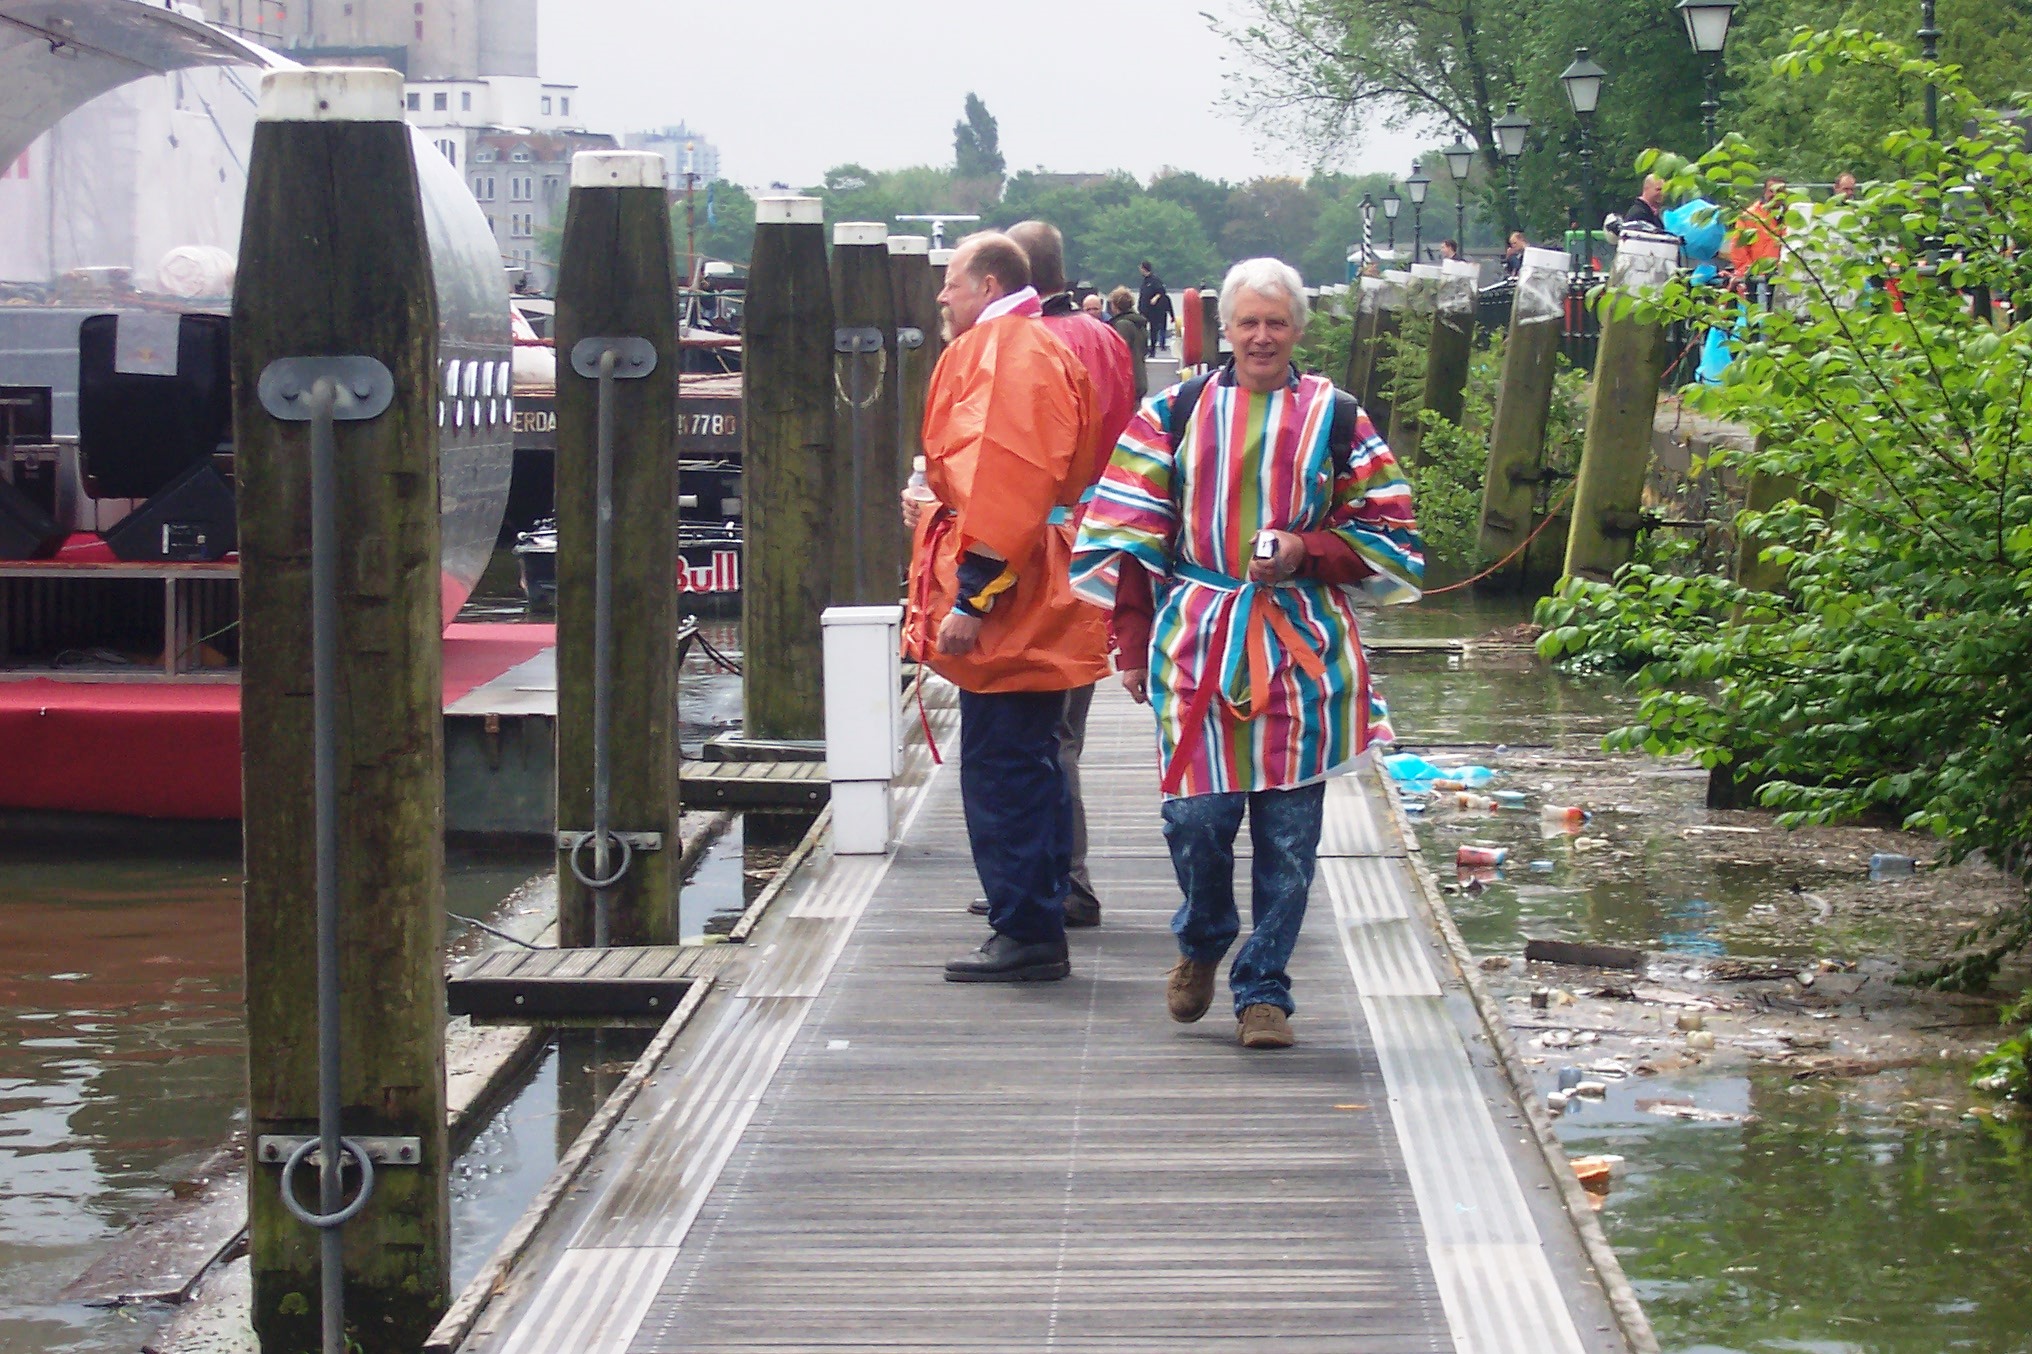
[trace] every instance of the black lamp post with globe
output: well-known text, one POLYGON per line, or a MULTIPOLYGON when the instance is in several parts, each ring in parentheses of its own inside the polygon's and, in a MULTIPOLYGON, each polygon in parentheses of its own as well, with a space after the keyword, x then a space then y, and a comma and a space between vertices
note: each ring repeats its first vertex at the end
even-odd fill
POLYGON ((1675 7, 1682 18, 1693 50, 1707 59, 1705 78, 1705 97, 1701 106, 1705 136, 1710 147, 1717 141, 1720 109, 1718 90, 1721 60, 1737 0, 1680 0, 1675 7))
POLYGON ((1582 201, 1582 235, 1581 256, 1587 269, 1591 269, 1593 231, 1598 223, 1595 215, 1591 174, 1592 148, 1589 135, 1591 119, 1597 110, 1607 72, 1591 60, 1587 47, 1576 48, 1575 59, 1559 76, 1570 106, 1578 122, 1582 201))
POLYGON ((1511 100, 1505 114, 1493 121, 1499 157, 1505 162, 1511 230, 1523 229, 1518 202, 1517 164, 1524 152, 1531 124, 1528 118, 1518 113, 1516 101, 1511 100))
POLYGON ((1466 183, 1471 171, 1476 149, 1466 144, 1458 132, 1452 146, 1443 151, 1450 179, 1453 183, 1456 202, 1456 241, 1464 259, 1466 254, 1464 220, 1466 183))
POLYGON ((1388 247, 1394 259, 1395 247, 1395 223, 1401 210, 1402 200, 1393 182, 1386 190, 1381 200, 1381 204, 1387 224, 1388 247))
POLYGON ((1414 226, 1413 262, 1418 263, 1422 257, 1422 207, 1426 200, 1432 180, 1424 172, 1420 163, 1414 162, 1411 173, 1405 182, 1405 187, 1414 209, 1414 226))

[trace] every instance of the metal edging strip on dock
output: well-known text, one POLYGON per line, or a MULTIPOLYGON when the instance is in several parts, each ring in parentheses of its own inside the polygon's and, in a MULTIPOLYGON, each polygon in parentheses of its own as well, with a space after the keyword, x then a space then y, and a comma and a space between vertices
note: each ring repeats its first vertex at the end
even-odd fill
MULTIPOLYGON (((1459 1354, 1580 1354, 1585 1347, 1558 1281, 1460 1034, 1446 1008, 1438 974, 1405 906, 1415 887, 1401 837, 1396 858, 1321 859, 1345 958, 1354 974, 1362 1012, 1371 1028, 1393 1122, 1420 1215, 1428 1255, 1459 1354)), ((1371 777, 1359 772, 1327 799, 1330 834, 1360 814, 1362 836, 1388 821, 1373 811, 1371 777)))
MULTIPOLYGON (((1363 773, 1392 830, 1407 851, 1406 869, 1413 899, 1421 909, 1475 1011, 1502 1075, 1528 1124, 1531 1143, 1542 1160, 1585 1255, 1601 1285, 1619 1331, 1632 1354, 1660 1354, 1660 1346, 1643 1308, 1576 1176, 1498 1004, 1488 992, 1472 954, 1426 872, 1411 824, 1379 768, 1363 773)), ((1441 1281, 1451 1292, 1466 1288, 1487 1292, 1494 1280, 1472 1256, 1450 1247, 1441 1281)), ((1485 1328, 1473 1319, 1481 1314, 1471 1309, 1460 1314, 1471 1328, 1492 1339, 1499 1336, 1504 1327, 1485 1328)), ((1463 1344, 1461 1349, 1500 1348, 1498 1344, 1475 1346, 1463 1344)), ((1442 1255, 1434 1253, 1435 1270, 1441 1267, 1442 1255)), ((1483 1258, 1500 1261, 1492 1252, 1483 1258)))
MULTIPOLYGON (((532 1205, 496 1258, 460 1299, 426 1348, 432 1354, 478 1346, 505 1354, 544 1354, 568 1348, 579 1354, 620 1354, 629 1347, 690 1226, 732 1154, 853 929, 895 858, 894 852, 878 857, 832 857, 827 872, 793 903, 786 922, 822 922, 760 948, 759 966, 735 993, 677 1076, 666 1079, 658 1066, 671 1047, 662 1038, 635 1066, 644 1076, 626 1108, 647 1116, 613 1169, 622 1184, 579 1222, 551 1268, 517 1306, 541 1312, 538 1321, 497 1329, 514 1268, 600 1144, 574 1145, 569 1179, 563 1162, 532 1205), (638 1143, 659 1160, 639 1163, 630 1147, 638 1143), (770 973, 781 962, 795 973, 770 973), (579 1245, 581 1238, 610 1244, 579 1245)), ((940 768, 919 740, 905 755, 906 797, 896 835, 906 837, 940 768)), ((955 711, 939 709, 935 722, 950 729, 955 711)), ((815 849, 802 858, 807 866, 819 857, 815 849)), ((782 894, 793 874, 787 860, 782 894)), ((616 1108, 606 1128, 622 1117, 616 1108)))

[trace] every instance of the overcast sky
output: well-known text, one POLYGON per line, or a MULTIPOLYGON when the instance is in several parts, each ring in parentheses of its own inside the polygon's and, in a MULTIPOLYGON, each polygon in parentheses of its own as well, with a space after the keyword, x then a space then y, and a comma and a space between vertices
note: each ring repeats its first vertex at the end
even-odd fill
MULTIPOLYGON (((854 161, 876 169, 952 162, 952 130, 969 89, 980 94, 998 123, 1009 170, 1041 167, 1063 172, 1126 169, 1142 179, 1167 164, 1230 180, 1309 171, 1308 157, 1222 112, 1223 75, 1238 63, 1198 11, 1230 12, 1232 0, 1028 0, 1016 7, 957 0, 942 8, 883 0, 541 0, 542 74, 549 80, 578 84, 587 126, 619 132, 683 121, 721 147, 723 175, 744 184, 814 184, 830 166, 854 161), (1037 57, 1005 49, 1003 31, 1013 26, 1039 42, 1037 57)), ((1346 156, 1343 168, 1407 171, 1416 140, 1385 133, 1346 156)))

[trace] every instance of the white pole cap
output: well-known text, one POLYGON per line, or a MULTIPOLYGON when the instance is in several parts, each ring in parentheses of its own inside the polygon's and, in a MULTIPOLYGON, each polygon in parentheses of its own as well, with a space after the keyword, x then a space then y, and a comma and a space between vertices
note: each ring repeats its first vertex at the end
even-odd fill
POLYGON ((1439 265, 1420 263, 1415 263, 1411 266, 1410 274, 1413 279, 1424 280, 1436 280, 1444 275, 1443 271, 1439 265))
POLYGON ((268 71, 261 78, 258 118, 264 122, 403 122, 403 75, 395 70, 373 67, 299 67, 268 71))
POLYGON ((1617 244, 1617 253, 1627 253, 1654 258, 1677 259, 1681 246, 1676 238, 1662 239, 1630 234, 1626 234, 1617 244))
POLYGON ((930 251, 929 237, 911 234, 887 236, 887 251, 893 255, 928 255, 930 251))
POLYGON ((1539 271, 1551 271, 1566 272, 1571 270, 1571 259, 1565 251, 1561 250, 1533 247, 1526 247, 1521 267, 1539 271))
POLYGON ((757 224, 823 224, 823 203, 816 197, 793 195, 762 196, 755 200, 755 217, 757 224))
POLYGON ((1442 261, 1440 267, 1443 275, 1449 277, 1478 279, 1481 271, 1479 263, 1464 259, 1450 259, 1442 261))
POLYGON ((885 222, 839 222, 834 225, 833 242, 835 246, 886 246, 888 236, 885 222))
POLYGON ((942 268, 948 266, 956 250, 948 249, 933 249, 929 251, 929 260, 932 266, 942 268))
POLYGON ((667 166, 662 156, 656 152, 624 150, 580 151, 571 157, 570 186, 574 188, 648 188, 661 189, 665 186, 667 166))

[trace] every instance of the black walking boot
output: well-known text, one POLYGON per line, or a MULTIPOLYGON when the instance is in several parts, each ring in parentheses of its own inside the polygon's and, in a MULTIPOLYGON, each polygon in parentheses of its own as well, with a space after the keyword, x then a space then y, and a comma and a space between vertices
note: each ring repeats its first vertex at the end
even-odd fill
POLYGON ((995 932, 975 951, 947 962, 944 976, 948 982, 1011 982, 1055 981, 1066 978, 1070 971, 1068 952, 1065 941, 1024 943, 995 932))

